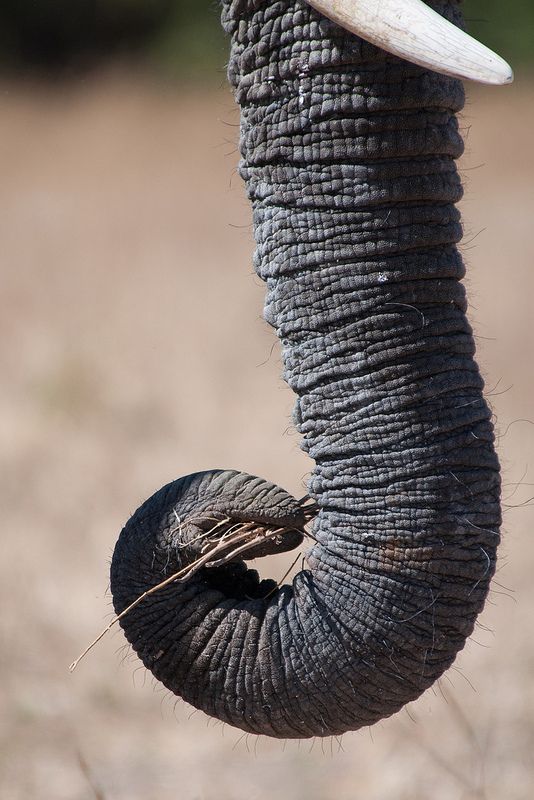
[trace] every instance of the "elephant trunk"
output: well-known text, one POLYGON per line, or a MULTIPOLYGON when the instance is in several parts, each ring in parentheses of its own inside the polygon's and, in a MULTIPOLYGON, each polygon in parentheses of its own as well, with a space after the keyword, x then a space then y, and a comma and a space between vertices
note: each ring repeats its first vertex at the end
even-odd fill
MULTIPOLYGON (((462 235, 457 203, 462 190, 454 162, 463 149, 455 115, 464 102, 461 83, 396 59, 337 27, 300 0, 223 0, 223 26, 233 37, 229 73, 241 111, 241 170, 253 206, 257 272, 267 283, 266 318, 282 340, 285 379, 297 395, 295 422, 316 465, 308 489, 318 511, 306 568, 281 589, 261 582, 237 555, 228 563, 202 568, 187 581, 172 583, 129 612, 120 623, 140 658, 167 687, 195 706, 246 731, 288 738, 334 735, 376 722, 417 697, 443 673, 463 646, 484 603, 494 569, 500 519, 500 482, 490 412, 482 396, 483 382, 474 359, 475 345, 465 314, 464 267, 456 246, 462 235)), ((274 540, 257 555, 298 545, 307 520, 305 507, 277 487, 239 473, 218 471, 191 476, 161 489, 127 524, 115 549, 111 578, 117 613, 148 588, 199 556, 198 541, 215 526, 251 522, 274 540)), ((459 23, 458 4, 443 0, 432 5, 459 23)))

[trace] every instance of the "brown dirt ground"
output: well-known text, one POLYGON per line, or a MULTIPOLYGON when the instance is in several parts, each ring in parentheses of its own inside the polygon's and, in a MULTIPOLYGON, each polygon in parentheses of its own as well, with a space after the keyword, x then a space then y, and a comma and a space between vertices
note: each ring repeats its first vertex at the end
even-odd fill
MULTIPOLYGON (((0 615, 0 797, 11 799, 187 800, 375 800, 524 799, 534 796, 533 510, 527 501, 534 493, 532 398, 534 388, 532 131, 534 124, 534 88, 524 82, 511 89, 474 91, 462 121, 468 148, 462 166, 467 191, 464 207, 471 316, 479 338, 479 353, 497 420, 506 497, 504 535, 498 575, 487 607, 471 640, 441 684, 394 718, 341 739, 290 744, 247 736, 215 723, 160 689, 125 648, 120 630, 107 637, 72 676, 66 666, 109 618, 108 564, 118 530, 140 501, 169 479, 198 469, 226 466, 257 473, 300 493, 310 467, 290 422, 292 396, 280 377, 279 346, 261 318, 263 288, 252 273, 250 215, 235 168, 236 111, 227 91, 193 95, 151 85, 146 80, 108 75, 71 87, 0 86, 0 240, 1 246, 0 353, 3 383, 0 404, 2 543, 0 615)), ((282 563, 270 571, 280 578, 282 563)))

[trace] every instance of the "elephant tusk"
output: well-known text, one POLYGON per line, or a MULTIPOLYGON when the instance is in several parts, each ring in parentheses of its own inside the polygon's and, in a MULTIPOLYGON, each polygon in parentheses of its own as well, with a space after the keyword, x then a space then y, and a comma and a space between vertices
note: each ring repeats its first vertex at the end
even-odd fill
POLYGON ((500 85, 511 83, 514 77, 512 69, 503 59, 488 48, 444 18, 420 0, 307 0, 309 4, 341 26, 386 51, 416 64, 453 77, 475 81, 480 83, 500 85))

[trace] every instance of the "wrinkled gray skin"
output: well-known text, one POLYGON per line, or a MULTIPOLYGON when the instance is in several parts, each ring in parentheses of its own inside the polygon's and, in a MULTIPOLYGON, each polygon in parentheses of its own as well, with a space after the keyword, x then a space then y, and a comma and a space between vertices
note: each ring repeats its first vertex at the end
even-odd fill
MULTIPOLYGON (((267 282, 266 319, 276 329, 282 344, 285 378, 298 397, 294 417, 315 467, 307 489, 319 508, 306 567, 287 587, 264 582, 238 558, 227 566, 201 570, 187 583, 174 583, 142 602, 121 621, 125 634, 143 662, 165 686, 199 709, 246 731, 284 738, 326 736, 372 724, 419 696, 447 669, 471 633, 494 571, 500 521, 500 482, 489 410, 484 400, 472 333, 465 315, 464 267, 456 246, 463 234, 455 204, 463 194, 454 162, 463 150, 455 115, 465 100, 461 83, 401 61, 345 32, 299 0, 224 0, 223 25, 232 38, 229 76, 241 109, 241 171, 253 206, 257 273, 267 282)), ((166 486, 139 509, 122 531, 112 562, 111 582, 116 612, 198 556, 198 532, 206 531, 211 519, 256 520, 267 529, 281 525, 289 531, 265 548, 265 554, 299 545, 305 521, 300 504, 279 488, 241 473, 219 471, 195 474, 166 486)), ((457 2, 438 0, 431 5, 459 23, 457 2)))

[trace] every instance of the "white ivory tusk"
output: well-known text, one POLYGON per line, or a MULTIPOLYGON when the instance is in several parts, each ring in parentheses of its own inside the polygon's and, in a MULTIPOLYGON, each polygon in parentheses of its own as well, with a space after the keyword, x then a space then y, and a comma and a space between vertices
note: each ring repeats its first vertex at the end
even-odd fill
POLYGON ((419 65, 450 76, 490 84, 505 84, 513 82, 513 72, 510 66, 499 56, 444 18, 420 0, 306 0, 316 9, 340 25, 364 39, 393 54, 419 65))

